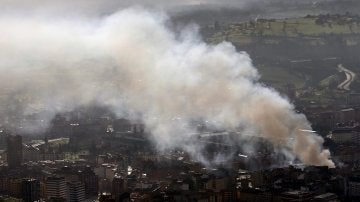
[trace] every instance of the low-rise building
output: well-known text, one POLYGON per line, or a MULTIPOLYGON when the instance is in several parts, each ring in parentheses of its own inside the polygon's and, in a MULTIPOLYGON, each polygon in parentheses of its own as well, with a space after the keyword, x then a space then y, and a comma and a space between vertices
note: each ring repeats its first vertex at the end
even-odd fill
POLYGON ((330 137, 334 142, 338 144, 349 143, 360 144, 360 126, 355 126, 357 127, 338 128, 331 131, 330 137))

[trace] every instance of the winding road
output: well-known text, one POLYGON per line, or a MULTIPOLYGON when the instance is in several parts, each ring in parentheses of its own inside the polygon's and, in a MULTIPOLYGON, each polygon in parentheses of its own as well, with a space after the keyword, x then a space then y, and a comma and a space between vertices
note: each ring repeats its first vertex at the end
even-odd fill
POLYGON ((350 86, 353 81, 355 80, 356 74, 348 69, 347 69, 341 64, 339 64, 338 67, 339 72, 344 72, 346 76, 346 80, 341 83, 338 85, 338 89, 349 91, 350 90, 350 86))

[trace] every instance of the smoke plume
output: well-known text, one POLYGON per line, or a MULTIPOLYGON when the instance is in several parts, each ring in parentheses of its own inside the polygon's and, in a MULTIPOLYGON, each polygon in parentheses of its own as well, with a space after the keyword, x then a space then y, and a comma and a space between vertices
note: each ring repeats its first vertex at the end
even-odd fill
POLYGON ((168 18, 164 14, 146 11, 140 8, 130 8, 99 19, 81 19, 30 17, 26 18, 2 16, 0 20, 0 85, 1 117, 3 122, 11 124, 11 116, 29 116, 36 113, 45 121, 29 126, 35 128, 46 127, 46 121, 51 119, 55 114, 93 103, 108 107, 120 117, 126 115, 132 118, 140 118, 144 121, 154 143, 160 151, 173 148, 181 148, 188 152, 192 157, 205 163, 212 163, 201 154, 203 146, 194 136, 197 128, 192 125, 192 120, 204 120, 210 126, 220 130, 235 131, 239 137, 237 144, 241 144, 242 137, 255 136, 264 138, 293 158, 297 158, 305 164, 335 166, 329 158, 329 151, 322 148, 323 139, 315 134, 302 131, 301 129, 312 130, 304 115, 296 113, 293 106, 275 91, 258 82, 259 74, 252 64, 250 57, 244 52, 237 52, 232 44, 225 42, 215 45, 209 45, 202 41, 196 26, 192 25, 173 31, 169 27, 168 18))

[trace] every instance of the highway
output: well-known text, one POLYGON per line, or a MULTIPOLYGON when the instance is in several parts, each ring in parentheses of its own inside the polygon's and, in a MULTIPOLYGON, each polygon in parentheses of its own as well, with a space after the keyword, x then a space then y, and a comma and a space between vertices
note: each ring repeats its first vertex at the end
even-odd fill
POLYGON ((349 91, 350 90, 350 86, 353 81, 355 80, 356 74, 348 69, 347 69, 341 64, 338 65, 338 70, 345 73, 346 77, 345 81, 344 81, 338 85, 338 89, 349 91))

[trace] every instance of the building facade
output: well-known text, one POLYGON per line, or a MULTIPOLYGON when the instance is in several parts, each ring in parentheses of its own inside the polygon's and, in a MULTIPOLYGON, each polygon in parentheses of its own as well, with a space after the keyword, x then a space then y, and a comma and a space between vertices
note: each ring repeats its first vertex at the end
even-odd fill
POLYGON ((8 166, 9 168, 13 168, 20 167, 22 163, 23 156, 22 137, 18 135, 14 136, 11 135, 7 136, 7 160, 8 166))

